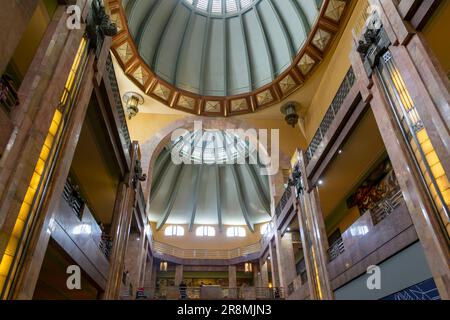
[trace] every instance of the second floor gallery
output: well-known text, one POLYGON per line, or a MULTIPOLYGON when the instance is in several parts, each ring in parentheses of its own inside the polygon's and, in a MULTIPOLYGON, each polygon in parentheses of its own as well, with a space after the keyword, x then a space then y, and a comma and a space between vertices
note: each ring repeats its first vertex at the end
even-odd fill
POLYGON ((0 21, 0 300, 184 300, 255 301, 324 300, 450 300, 450 47, 447 40, 450 27, 450 0, 1 0, 0 21))

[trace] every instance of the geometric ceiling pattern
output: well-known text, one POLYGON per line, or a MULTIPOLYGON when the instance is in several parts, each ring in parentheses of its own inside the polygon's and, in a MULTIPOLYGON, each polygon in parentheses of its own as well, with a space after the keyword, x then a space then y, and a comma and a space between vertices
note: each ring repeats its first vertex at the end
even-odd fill
POLYGON ((324 58, 333 40, 343 24, 350 0, 174 0, 107 0, 108 8, 112 21, 117 24, 119 33, 113 38, 112 50, 124 72, 143 92, 170 107, 193 114, 209 116, 230 116, 254 112, 272 105, 286 98, 303 85, 324 58))

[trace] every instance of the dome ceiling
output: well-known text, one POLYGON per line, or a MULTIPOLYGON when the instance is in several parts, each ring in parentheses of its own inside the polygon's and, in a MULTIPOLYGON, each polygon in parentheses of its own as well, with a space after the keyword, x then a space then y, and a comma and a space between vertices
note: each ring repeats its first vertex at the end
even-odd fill
POLYGON ((341 0, 121 0, 110 0, 111 17, 118 24, 119 33, 114 39, 113 50, 126 73, 144 92, 172 107, 196 114, 215 115, 230 115, 250 112, 271 105, 289 95, 303 83, 313 69, 323 58, 333 37, 338 31, 342 16, 347 6, 347 1, 341 0))
POLYGON ((254 225, 270 221, 270 194, 268 177, 260 174, 260 167, 256 164, 252 164, 247 160, 245 164, 223 164, 229 160, 235 160, 239 155, 248 159, 250 147, 236 136, 232 137, 221 131, 215 130, 202 132, 191 132, 165 147, 156 161, 153 173, 149 211, 150 220, 157 223, 157 229, 161 228, 166 224, 189 225, 192 232, 194 225, 217 225, 248 226, 250 230, 254 231, 254 225), (175 153, 193 160, 191 164, 176 164, 172 156, 175 153), (196 164, 200 159, 202 163, 196 164))

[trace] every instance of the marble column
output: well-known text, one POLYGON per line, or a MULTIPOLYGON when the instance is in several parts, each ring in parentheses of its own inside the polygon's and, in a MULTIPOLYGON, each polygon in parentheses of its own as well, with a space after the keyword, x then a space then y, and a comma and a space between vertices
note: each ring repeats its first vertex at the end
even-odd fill
POLYGON ((130 192, 128 187, 123 183, 121 183, 116 201, 115 217, 117 214, 118 216, 113 224, 113 246, 110 261, 112 261, 109 272, 107 286, 104 298, 107 300, 115 300, 119 298, 122 281, 122 277, 124 270, 126 249, 129 235, 132 213, 132 202, 130 198, 134 195, 130 192))
POLYGON ((286 232, 282 237, 279 230, 277 233, 276 237, 277 245, 277 253, 279 265, 280 280, 282 287, 287 289, 289 285, 293 282, 296 277, 295 259, 292 242, 292 233, 286 232))
POLYGON ((371 106, 382 137, 395 172, 418 236, 423 247, 431 271, 442 299, 450 299, 450 287, 449 250, 446 244, 444 236, 434 213, 433 205, 426 193, 423 185, 411 157, 405 144, 400 131, 391 115, 386 102, 378 88, 379 83, 377 79, 372 90, 373 98, 371 102, 371 106))
POLYGON ((134 172, 134 167, 136 162, 138 147, 136 143, 134 143, 131 152, 131 167, 125 178, 125 181, 119 185, 114 211, 112 232, 113 244, 110 261, 112 261, 109 272, 107 286, 104 297, 107 300, 116 300, 119 298, 125 262, 125 257, 127 245, 129 237, 130 229, 132 218, 135 193, 130 172, 134 172))
POLYGON ((92 52, 92 54, 86 70, 84 85, 81 89, 80 98, 72 115, 71 123, 68 124, 68 132, 66 140, 63 145, 58 161, 58 165, 55 169, 54 175, 51 184, 51 188, 45 205, 41 210, 42 214, 37 221, 31 243, 27 250, 25 260, 22 266, 20 280, 16 287, 16 292, 15 294, 18 299, 31 299, 38 279, 40 270, 43 262, 52 231, 53 216, 54 212, 62 198, 61 195, 68 177, 70 168, 75 152, 93 88, 93 84, 94 70, 93 65, 94 57, 92 52))
POLYGON ((151 281, 150 286, 151 290, 150 291, 153 296, 155 295, 157 281, 158 271, 159 266, 158 266, 154 264, 152 269, 153 269, 151 281))
POLYGON ((268 263, 267 259, 261 266, 260 273, 261 271, 261 287, 263 288, 267 288, 269 284, 268 264, 268 263))
POLYGON ((1 7, 0 14, 0 43, 2 44, 0 47, 0 76, 4 72, 6 67, 13 55, 23 35, 38 4, 39 0, 2 0, 0 6, 1 7))
POLYGON ((152 285, 153 279, 153 261, 154 261, 153 257, 147 257, 145 269, 144 280, 144 288, 147 290, 149 290, 152 285))
MULTIPOLYGON (((65 24, 66 20, 64 8, 60 7, 55 14, 42 40, 35 56, 18 92, 20 103, 10 114, 14 129, 8 142, 9 146, 2 155, 0 162, 0 256, 4 252, 15 224, 24 198, 27 191, 53 118, 56 109, 60 102, 61 95, 83 35, 85 26, 83 25, 81 30, 68 30, 65 24)), ((92 82, 87 77, 84 85, 92 87, 92 82)), ((90 94, 86 94, 88 101, 90 94)))
MULTIPOLYGON (((52 118, 61 96, 62 89, 65 83, 83 35, 84 27, 80 30, 74 31, 68 31, 64 24, 65 20, 64 12, 61 7, 56 13, 46 32, 19 91, 20 100, 21 104, 11 114, 15 129, 15 134, 10 143, 10 148, 2 157, 0 167, 1 210, 0 217, 0 252, 3 256, 4 249, 14 225, 45 138, 48 132, 52 118), (57 38, 61 42, 54 45, 57 38), (37 85, 36 79, 41 79, 37 85), (8 171, 11 166, 14 170, 8 171)), ((56 161, 58 165, 54 170, 50 180, 44 202, 35 221, 35 226, 30 237, 30 241, 24 253, 24 258, 16 279, 14 290, 11 294, 12 298, 21 299, 31 299, 33 295, 52 230, 53 214, 61 199, 61 194, 67 178, 93 88, 95 58, 93 52, 88 57, 84 75, 78 90, 79 94, 69 120, 65 125, 65 134, 61 144, 61 149, 56 161)))
POLYGON ((145 287, 146 268, 149 257, 148 256, 148 243, 144 232, 142 232, 141 236, 143 237, 144 241, 143 246, 141 250, 141 257, 140 262, 141 268, 138 287, 141 288, 145 287))
POLYGON ((175 272, 175 286, 179 286, 180 284, 183 280, 183 265, 176 265, 175 272))
POLYGON ((262 277, 260 265, 256 263, 254 264, 253 265, 253 286, 256 288, 261 287, 261 283, 262 281, 261 277, 262 277))
POLYGON ((236 269, 237 271, 236 265, 229 265, 228 270, 229 284, 229 288, 236 288, 237 286, 237 278, 236 269))
MULTIPOLYGON (((364 94, 363 96, 370 104, 387 151, 395 172, 418 236, 423 247, 433 277, 442 299, 450 299, 450 251, 448 243, 448 235, 450 227, 448 219, 444 219, 448 230, 441 229, 439 214, 435 209, 432 198, 428 196, 427 187, 422 181, 421 170, 417 169, 415 156, 411 154, 409 147, 395 118, 390 103, 389 98, 385 92, 382 81, 375 72, 369 76, 364 68, 364 63, 360 55, 354 47, 350 56, 358 85, 364 94)), ((413 30, 410 23, 404 20, 391 2, 384 0, 370 0, 381 4, 380 17, 383 22, 383 27, 391 28, 388 33, 389 39, 392 44, 389 48, 398 71, 405 84, 406 89, 429 137, 430 143, 441 163, 446 176, 450 177, 450 152, 448 147, 450 143, 449 129, 450 125, 450 95, 449 91, 450 85, 446 76, 423 37, 417 30, 413 30)))
POLYGON ((236 271, 237 269, 236 265, 229 265, 228 270, 229 286, 228 284, 229 290, 229 298, 234 299, 238 298, 237 297, 237 275, 236 271))
POLYGON ((307 178, 306 163, 306 157, 302 150, 299 154, 299 160, 302 183, 304 189, 296 206, 298 214, 301 233, 301 237, 304 248, 309 283, 310 295, 311 299, 328 300, 333 299, 333 294, 331 288, 327 267, 328 261, 328 244, 323 215, 321 209, 317 187, 311 186, 310 182, 307 178))
POLYGON ((272 282, 273 287, 281 287, 281 285, 279 273, 278 258, 276 247, 276 242, 275 244, 272 240, 269 246, 269 254, 271 266, 271 270, 272 282))
POLYGON ((129 236, 126 252, 125 261, 125 269, 129 272, 130 276, 131 283, 134 291, 135 291, 142 286, 141 280, 142 265, 143 241, 140 233, 131 233, 129 236))

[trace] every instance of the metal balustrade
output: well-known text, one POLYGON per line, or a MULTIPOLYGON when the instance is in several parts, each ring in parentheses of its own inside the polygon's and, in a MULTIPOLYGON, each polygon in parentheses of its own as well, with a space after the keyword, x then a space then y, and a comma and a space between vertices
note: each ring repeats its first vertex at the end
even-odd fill
POLYGON ((346 75, 337 92, 318 129, 315 134, 309 146, 306 151, 306 158, 307 164, 311 161, 319 147, 325 136, 328 130, 333 122, 345 99, 349 93, 355 82, 356 78, 352 68, 350 68, 346 75))
MULTIPOLYGON (((238 288, 220 287, 219 297, 217 299, 248 300, 281 300, 286 298, 285 292, 284 288, 254 287, 242 287, 238 288)), ((198 300, 203 299, 202 294, 202 287, 190 287, 182 288, 175 286, 169 286, 160 288, 148 287, 144 287, 144 298, 158 300, 198 300)))
POLYGON ((110 259, 110 257, 113 245, 113 241, 110 235, 103 233, 101 237, 101 239, 99 243, 99 248, 108 260, 110 259))
POLYGON ((286 206, 292 195, 292 189, 289 185, 285 190, 283 195, 280 200, 276 208, 275 212, 277 217, 281 214, 283 210, 286 206))
POLYGON ((15 86, 11 78, 6 75, 3 75, 0 79, 0 104, 6 111, 10 112, 15 106, 19 105, 19 100, 16 87, 15 86))
POLYGON ((153 249, 156 253, 168 255, 179 258, 188 259, 232 259, 241 257, 261 252, 261 244, 259 243, 240 248, 233 249, 229 250, 221 250, 199 249, 183 249, 163 243, 157 241, 153 241, 153 249))
MULTIPOLYGON (((86 203, 83 198, 78 191, 79 187, 72 183, 71 178, 68 178, 65 183, 62 196, 77 217, 80 221, 80 224, 83 220, 83 211, 87 208, 86 203)), ((94 222, 96 224, 95 228, 102 232, 100 237, 93 239, 98 245, 98 247, 108 260, 111 252, 113 243, 112 239, 110 235, 104 232, 104 230, 94 222)))
POLYGON ((404 202, 403 196, 400 189, 395 192, 391 194, 391 195, 380 201, 370 210, 371 218, 372 216, 373 225, 376 225, 386 218, 388 216, 398 207, 404 202))
POLYGON ((117 112, 118 113, 121 126, 119 130, 121 134, 124 138, 126 143, 126 150, 130 150, 131 146, 131 139, 126 120, 126 117, 123 106, 117 79, 115 74, 113 62, 111 57, 109 54, 106 64, 106 71, 111 87, 117 112))
POLYGON ((328 250, 329 258, 330 261, 332 261, 335 259, 341 254, 345 252, 345 248, 344 245, 343 240, 344 239, 340 238, 332 244, 328 250))
MULTIPOLYGON (((372 219, 373 226, 377 225, 386 218, 398 208, 404 201, 402 193, 400 189, 396 189, 383 199, 376 203, 373 208, 370 209, 369 212, 372 219)), ((341 237, 331 245, 328 251, 330 261, 332 261, 338 257, 341 254, 345 252, 345 248, 342 237, 341 237)))
POLYGON ((80 220, 82 219, 82 213, 85 203, 78 191, 77 192, 78 187, 77 187, 73 184, 72 184, 70 179, 67 179, 67 180, 64 186, 63 193, 63 197, 69 205, 73 211, 80 220))

